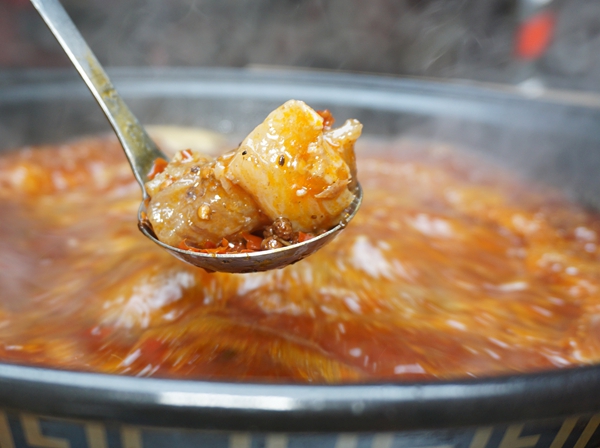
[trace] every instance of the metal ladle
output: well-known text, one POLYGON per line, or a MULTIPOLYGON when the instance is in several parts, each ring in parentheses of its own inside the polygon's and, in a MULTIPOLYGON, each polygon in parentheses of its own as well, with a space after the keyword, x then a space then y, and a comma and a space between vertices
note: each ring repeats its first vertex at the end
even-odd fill
POLYGON ((143 199, 138 212, 138 226, 147 237, 179 259, 208 271, 239 273, 263 271, 282 267, 300 260, 313 253, 329 242, 342 230, 358 211, 362 198, 362 190, 358 184, 355 199, 347 211, 340 224, 320 235, 304 242, 276 249, 248 253, 216 254, 201 253, 184 250, 170 246, 158 240, 147 218, 146 209, 149 197, 144 186, 156 158, 168 159, 152 140, 117 92, 99 62, 58 0, 30 0, 70 59, 103 111, 122 145, 136 179, 141 186, 143 199))

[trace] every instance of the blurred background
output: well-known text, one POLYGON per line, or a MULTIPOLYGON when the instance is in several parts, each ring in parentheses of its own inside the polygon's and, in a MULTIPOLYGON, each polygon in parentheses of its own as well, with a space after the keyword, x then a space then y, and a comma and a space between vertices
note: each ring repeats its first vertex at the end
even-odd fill
MULTIPOLYGON (((126 0, 62 0, 65 6, 103 64, 110 66, 279 66, 472 80, 562 89, 600 91, 600 2, 596 0, 126 0)), ((66 58, 28 0, 0 0, 0 69, 70 66, 66 58)))

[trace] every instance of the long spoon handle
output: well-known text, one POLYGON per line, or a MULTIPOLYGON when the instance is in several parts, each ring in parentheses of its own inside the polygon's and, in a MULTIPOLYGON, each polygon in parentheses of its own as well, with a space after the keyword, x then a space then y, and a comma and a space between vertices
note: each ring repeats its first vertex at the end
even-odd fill
POLYGON ((100 106, 114 130, 122 145, 137 180, 141 186, 145 198, 147 195, 143 184, 148 180, 147 176, 157 158, 168 159, 157 147, 115 89, 106 73, 61 4, 58 0, 30 0, 37 10, 68 56, 100 106))

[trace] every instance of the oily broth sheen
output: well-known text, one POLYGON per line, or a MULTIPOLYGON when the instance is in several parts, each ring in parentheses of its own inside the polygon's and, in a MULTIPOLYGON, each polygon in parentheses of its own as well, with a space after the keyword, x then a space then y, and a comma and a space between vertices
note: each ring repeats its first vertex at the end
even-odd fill
POLYGON ((358 155, 359 179, 364 190, 364 205, 349 227, 327 247, 303 261, 281 270, 245 275, 211 274, 179 262, 145 238, 136 228, 136 213, 141 195, 118 144, 113 138, 95 137, 57 146, 22 149, 0 156, 0 361, 75 370, 177 378, 328 383, 427 380, 542 370, 597 362, 600 358, 600 270, 597 242, 600 226, 598 216, 545 189, 532 186, 469 155, 439 145, 394 141, 373 152, 367 141, 358 155))

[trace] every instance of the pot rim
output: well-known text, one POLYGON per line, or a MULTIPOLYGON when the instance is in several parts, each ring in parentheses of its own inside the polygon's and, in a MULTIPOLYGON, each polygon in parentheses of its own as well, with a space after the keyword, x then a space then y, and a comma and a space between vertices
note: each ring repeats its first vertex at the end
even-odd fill
POLYGON ((323 385, 245 383, 147 378, 59 370, 0 363, 0 406, 8 409, 66 418, 109 419, 131 424, 234 431, 336 432, 392 431, 475 426, 554 418, 598 412, 600 405, 596 397, 600 390, 600 366, 588 366, 536 373, 450 381, 323 385))

